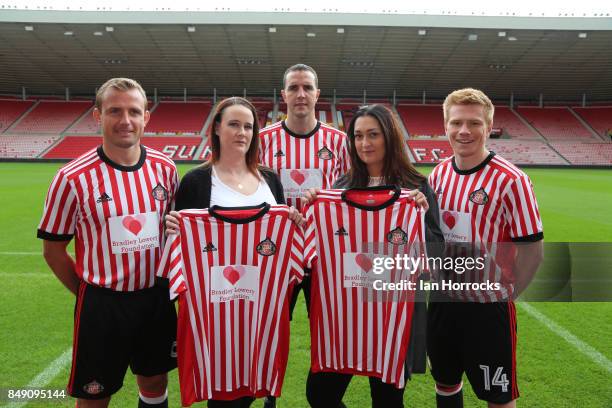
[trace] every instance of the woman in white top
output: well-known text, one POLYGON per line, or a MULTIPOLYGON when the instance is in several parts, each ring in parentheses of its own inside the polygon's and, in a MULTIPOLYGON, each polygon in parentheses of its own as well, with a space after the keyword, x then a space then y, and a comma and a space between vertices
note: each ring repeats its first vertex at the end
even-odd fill
MULTIPOLYGON (((214 205, 225 207, 238 207, 258 205, 264 202, 272 205, 285 204, 282 185, 278 176, 274 171, 258 164, 259 134, 258 121, 256 109, 248 100, 238 97, 233 97, 221 101, 216 107, 210 136, 212 155, 208 161, 186 173, 181 180, 175 201, 175 210, 166 216, 166 233, 178 233, 178 210, 195 208, 208 208, 214 205)), ((208 408, 248 408, 255 399, 251 397, 245 397, 230 401, 208 400, 208 408)), ((291 206, 289 218, 299 225, 303 225, 303 216, 291 206)))
MULTIPOLYGON (((213 120, 210 137, 212 154, 208 161, 186 173, 180 183, 175 202, 176 211, 191 208, 207 208, 213 205, 228 207, 252 206, 265 202, 272 205, 285 203, 282 186, 278 177, 271 169, 258 165, 259 132, 256 108, 247 100, 239 97, 232 97, 222 101, 217 105, 213 120)), ((167 233, 178 233, 177 212, 173 211, 166 219, 167 233)), ((298 224, 303 223, 303 218, 296 209, 290 208, 290 218, 298 224)))

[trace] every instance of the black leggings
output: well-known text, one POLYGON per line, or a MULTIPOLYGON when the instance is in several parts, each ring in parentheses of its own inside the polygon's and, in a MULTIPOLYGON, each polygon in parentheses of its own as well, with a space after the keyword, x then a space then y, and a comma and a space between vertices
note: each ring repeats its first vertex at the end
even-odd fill
POLYGON ((249 408, 255 398, 249 397, 243 397, 235 400, 224 401, 220 400, 208 400, 207 405, 208 408, 249 408))
MULTIPOLYGON (((341 402, 347 388, 353 376, 354 375, 331 372, 321 372, 315 373, 309 372, 307 380, 306 391, 306 396, 309 403, 312 408, 336 408, 341 407, 341 402)), ((370 388, 372 401, 372 408, 404 408, 403 401, 404 388, 400 389, 396 388, 393 384, 384 383, 379 378, 373 377, 369 377, 370 388)))

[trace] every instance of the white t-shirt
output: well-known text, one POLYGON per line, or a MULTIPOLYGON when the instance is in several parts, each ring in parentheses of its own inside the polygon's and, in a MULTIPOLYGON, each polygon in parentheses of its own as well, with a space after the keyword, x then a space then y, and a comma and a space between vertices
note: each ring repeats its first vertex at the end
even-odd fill
POLYGON ((233 189, 222 182, 216 175, 216 172, 213 166, 212 173, 212 183, 210 205, 211 207, 215 205, 226 207, 237 207, 258 205, 264 202, 275 206, 277 203, 274 196, 265 180, 261 179, 257 190, 252 195, 247 195, 233 189))

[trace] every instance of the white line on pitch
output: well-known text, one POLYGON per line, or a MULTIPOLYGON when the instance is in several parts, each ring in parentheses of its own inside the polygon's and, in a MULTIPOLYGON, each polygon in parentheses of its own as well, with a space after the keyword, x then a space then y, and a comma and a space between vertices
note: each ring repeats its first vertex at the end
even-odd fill
POLYGON ((537 320, 557 335, 562 338, 607 371, 612 373, 612 363, 609 359, 594 348, 578 338, 570 332, 553 321, 544 315, 534 307, 525 302, 518 302, 517 304, 531 316, 537 320))
MULTIPOLYGON (((72 355, 72 346, 51 363, 40 373, 23 388, 43 388, 47 386, 59 373, 63 369, 70 363, 72 355)), ((26 405, 29 401, 21 401, 19 402, 12 402, 1 408, 18 408, 26 405)))

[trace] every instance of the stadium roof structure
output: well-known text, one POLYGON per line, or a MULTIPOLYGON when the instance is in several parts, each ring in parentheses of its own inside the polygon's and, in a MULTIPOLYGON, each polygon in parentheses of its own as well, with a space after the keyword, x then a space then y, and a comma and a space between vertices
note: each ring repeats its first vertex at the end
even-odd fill
POLYGON ((160 95, 195 95, 229 94, 270 95, 273 89, 280 89, 284 68, 298 62, 309 64, 317 70, 323 96, 362 97, 365 89, 368 97, 397 97, 422 99, 424 92, 428 99, 441 99, 451 90, 467 86, 482 88, 494 98, 537 101, 542 93, 545 101, 588 101, 612 100, 612 18, 603 13, 572 17, 572 13, 555 17, 498 15, 488 16, 445 14, 407 14, 393 10, 381 10, 377 13, 344 12, 333 9, 294 11, 288 8, 279 11, 177 10, 82 10, 17 8, 0 2, 0 93, 21 94, 23 86, 31 94, 62 94, 67 87, 72 95, 91 95, 96 87, 110 77, 125 76, 139 80, 150 93, 156 87, 160 95))

